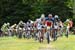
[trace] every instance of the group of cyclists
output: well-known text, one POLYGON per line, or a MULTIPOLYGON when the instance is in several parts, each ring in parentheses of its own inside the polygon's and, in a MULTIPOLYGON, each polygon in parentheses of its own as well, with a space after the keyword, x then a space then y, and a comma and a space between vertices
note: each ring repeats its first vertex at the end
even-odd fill
POLYGON ((67 38, 70 31, 68 30, 72 29, 73 23, 71 19, 68 19, 64 22, 61 21, 58 15, 53 16, 52 14, 48 14, 47 18, 45 15, 46 14, 41 14, 41 17, 36 19, 35 21, 29 20, 25 23, 26 22, 21 21, 17 24, 15 24, 11 26, 10 27, 10 23, 4 23, 2 27, 1 26, 0 36, 5 36, 3 35, 8 36, 15 36, 15 34, 18 38, 22 38, 23 37, 28 39, 33 38, 36 40, 38 40, 40 43, 43 42, 44 39, 47 39, 47 43, 50 43, 50 41, 56 41, 58 37, 63 35, 63 33, 64 31, 67 38), (64 28, 65 28, 65 29, 64 30, 64 28))

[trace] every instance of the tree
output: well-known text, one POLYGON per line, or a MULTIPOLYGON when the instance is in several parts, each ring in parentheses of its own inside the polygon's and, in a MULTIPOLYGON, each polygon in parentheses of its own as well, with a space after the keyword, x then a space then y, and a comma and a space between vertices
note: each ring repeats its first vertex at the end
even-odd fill
POLYGON ((8 22, 12 23, 10 24, 17 23, 21 20, 23 20, 25 22, 29 19, 36 20, 34 19, 39 18, 42 13, 46 14, 47 16, 50 12, 51 13, 54 15, 56 14, 60 16, 61 20, 63 20, 63 21, 67 18, 72 18, 73 13, 72 12, 72 7, 71 9, 72 3, 69 1, 71 0, 0 0, 0 22, 1 22, 0 26, 4 24, 2 23, 8 22))

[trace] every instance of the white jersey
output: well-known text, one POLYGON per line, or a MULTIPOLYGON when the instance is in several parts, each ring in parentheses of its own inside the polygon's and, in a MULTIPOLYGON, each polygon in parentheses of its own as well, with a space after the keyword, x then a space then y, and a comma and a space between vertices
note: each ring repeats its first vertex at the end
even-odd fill
POLYGON ((58 29, 59 26, 57 21, 54 25, 54 29, 58 29))
POLYGON ((54 29, 58 29, 58 25, 54 25, 54 29))
POLYGON ((37 25, 37 29, 41 29, 42 25, 41 27, 41 24, 38 23, 37 25))

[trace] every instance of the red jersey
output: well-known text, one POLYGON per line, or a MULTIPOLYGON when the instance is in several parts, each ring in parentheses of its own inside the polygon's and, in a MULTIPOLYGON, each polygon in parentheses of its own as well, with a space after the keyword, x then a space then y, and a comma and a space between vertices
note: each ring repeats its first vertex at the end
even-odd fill
POLYGON ((70 28, 71 27, 73 26, 73 22, 71 20, 69 23, 70 28))
POLYGON ((48 26, 52 26, 52 21, 47 21, 44 23, 48 26))

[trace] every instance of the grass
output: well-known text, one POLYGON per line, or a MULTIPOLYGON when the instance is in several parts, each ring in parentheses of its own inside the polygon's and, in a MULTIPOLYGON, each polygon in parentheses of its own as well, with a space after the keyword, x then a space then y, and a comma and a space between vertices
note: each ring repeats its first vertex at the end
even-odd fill
POLYGON ((69 35, 69 38, 64 37, 66 36, 60 37, 56 40, 58 41, 53 42, 53 41, 49 44, 47 44, 46 40, 42 43, 38 43, 40 42, 33 40, 35 39, 28 39, 30 40, 26 39, 21 38, 23 39, 19 39, 15 37, 0 37, 0 50, 75 50, 75 35, 69 35))

